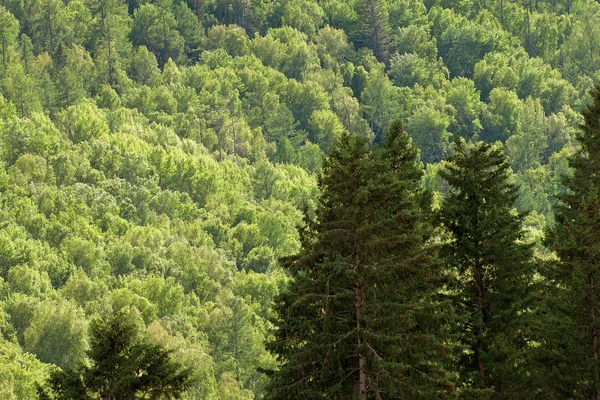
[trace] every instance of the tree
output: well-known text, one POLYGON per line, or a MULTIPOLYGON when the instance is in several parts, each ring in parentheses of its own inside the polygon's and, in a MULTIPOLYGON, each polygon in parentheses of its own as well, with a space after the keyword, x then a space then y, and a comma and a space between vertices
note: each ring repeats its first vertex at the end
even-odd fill
POLYGON ((1 82, 1 86, 4 96, 13 103, 21 117, 27 116, 34 112, 41 110, 40 97, 36 91, 35 82, 30 76, 26 74, 24 69, 20 63, 16 60, 6 65, 7 66, 3 73, 3 79, 1 82))
MULTIPOLYGON (((217 20, 222 24, 235 24, 242 27, 250 34, 257 30, 264 31, 263 26, 267 24, 272 10, 272 4, 265 0, 216 0, 211 3, 212 12, 217 20)), ((202 6, 198 5, 206 2, 202 0, 193 0, 197 5, 198 18, 200 21, 201 10, 202 6)))
POLYGON ((287 290, 276 299, 275 308, 277 313, 275 337, 269 346, 282 362, 280 370, 274 373, 270 389, 270 398, 423 398, 444 397, 450 390, 446 373, 440 368, 444 358, 443 335, 438 331, 441 313, 431 298, 436 288, 439 269, 425 243, 429 228, 425 221, 426 197, 419 187, 422 170, 417 151, 400 125, 397 121, 390 129, 382 149, 371 151, 363 138, 342 135, 325 164, 320 184, 323 193, 316 214, 317 222, 308 221, 302 232, 302 249, 299 254, 285 260, 284 264, 293 279, 287 290))
POLYGON ((139 83, 149 86, 155 86, 159 84, 161 80, 160 70, 155 56, 144 46, 139 46, 131 61, 131 77, 139 83))
POLYGON ((380 140, 393 121, 403 110, 401 100, 402 94, 401 89, 395 87, 385 74, 382 68, 378 68, 370 72, 363 90, 361 94, 361 99, 364 106, 364 111, 365 117, 369 123, 371 129, 375 135, 376 140, 380 140))
POLYGON ((437 40, 439 56, 443 58, 453 78, 458 76, 473 77, 474 67, 478 60, 482 59, 486 54, 495 50, 502 50, 508 47, 509 37, 498 25, 498 21, 488 13, 481 13, 477 19, 469 20, 449 9, 434 8, 429 15, 430 20, 435 20, 432 30, 432 34, 437 40))
POLYGON ((99 78, 109 85, 114 85, 117 71, 120 67, 121 61, 121 55, 124 49, 129 47, 127 40, 129 18, 126 4, 118 0, 100 0, 92 4, 90 8, 93 17, 91 29, 91 39, 94 43, 94 47, 96 55, 95 60, 99 70, 99 78))
MULTIPOLYGON (((22 2, 13 2, 11 3, 23 5, 21 18, 23 32, 34 41, 36 54, 46 51, 53 55, 57 51, 60 46, 69 45, 73 43, 76 34, 85 37, 87 29, 85 22, 87 12, 79 14, 80 19, 85 25, 75 26, 76 19, 70 18, 69 7, 60 0, 33 0, 25 4, 22 2)), ((12 13, 17 16, 19 13, 12 13)))
POLYGON ((162 396, 178 398, 189 385, 190 370, 185 369, 171 358, 171 351, 150 342, 141 335, 134 319, 125 312, 119 312, 105 320, 94 320, 91 327, 91 349, 87 352, 92 365, 82 363, 77 366, 54 371, 51 375, 46 388, 39 391, 42 398, 68 399, 76 398, 81 399, 129 399, 158 398, 162 396))
POLYGON ((425 163, 439 162, 446 156, 452 134, 447 131, 450 124, 450 120, 446 114, 435 108, 425 105, 423 105, 416 110, 412 116, 408 119, 407 130, 410 135, 421 152, 421 160, 425 163))
POLYGON ((36 355, 40 361, 55 364, 63 368, 75 365, 82 360, 85 354, 87 325, 81 309, 66 301, 57 301, 47 300, 37 306, 28 327, 24 333, 24 349, 36 355))
POLYGON ((454 78, 447 86, 447 93, 446 100, 455 110, 454 120, 450 126, 450 131, 468 139, 475 134, 480 132, 482 128, 480 120, 483 104, 480 100, 480 92, 476 89, 473 81, 465 78, 454 78))
POLYGON ((171 10, 171 0, 159 0, 158 2, 145 4, 135 11, 133 24, 130 37, 134 45, 145 45, 154 53, 161 66, 165 64, 170 58, 174 58, 178 62, 184 60, 184 47, 185 41, 177 29, 177 22, 171 10))
POLYGON ((218 350, 216 357, 221 367, 221 372, 232 374, 239 389, 255 389, 261 378, 260 368, 269 358, 262 344, 264 339, 259 328, 260 320, 242 298, 233 295, 229 292, 225 291, 222 298, 223 306, 211 311, 209 339, 214 349, 218 350))
POLYGON ((23 351, 18 344, 2 338, 0 341, 0 372, 3 378, 0 384, 0 397, 9 400, 14 400, 26 398, 36 398, 36 383, 46 378, 50 369, 48 364, 44 364, 37 359, 34 355, 23 351))
POLYGON ((513 162, 513 170, 518 171, 529 169, 534 169, 540 166, 543 160, 543 156, 548 147, 548 141, 545 130, 546 121, 543 108, 539 101, 534 101, 530 96, 521 106, 519 118, 520 131, 512 135, 506 142, 507 153, 513 162))
POLYGON ((494 398, 530 398, 518 388, 519 374, 515 373, 522 362, 523 314, 527 304, 528 286, 533 274, 531 265, 532 251, 530 246, 522 242, 524 232, 522 227, 524 214, 513 211, 518 189, 510 180, 512 173, 509 162, 500 147, 481 142, 467 145, 463 140, 455 142, 455 154, 447 159, 448 165, 440 173, 450 186, 450 192, 442 203, 440 216, 442 224, 449 234, 449 240, 442 248, 442 256, 449 271, 455 276, 452 295, 459 320, 457 328, 459 342, 467 349, 462 354, 458 368, 463 384, 494 398))
POLYGON ((482 123, 483 129, 482 134, 482 138, 489 142, 500 141, 504 142, 512 135, 518 133, 519 127, 519 117, 523 106, 516 93, 500 88, 494 88, 490 94, 490 100, 488 104, 484 109, 482 115, 482 123))
POLYGON ((2 69, 5 69, 8 59, 8 48, 16 43, 19 30, 19 22, 11 13, 2 6, 0 6, 0 53, 2 64, 2 69))
POLYGON ((392 45, 392 40, 391 31, 388 21, 388 14, 386 9, 382 0, 361 0, 356 2, 358 8, 357 12, 360 21, 364 21, 360 30, 358 41, 359 47, 367 47, 371 49, 378 61, 387 64, 389 61, 389 52, 392 45))
POLYGON ((70 48, 60 47, 62 56, 58 63, 60 68, 57 72, 56 76, 57 84, 57 99, 60 106, 67 107, 77 102, 79 99, 88 95, 88 88, 96 78, 95 67, 90 55, 83 47, 75 45, 70 48))
POLYGON ((315 36, 316 31, 320 28, 323 23, 323 11, 319 4, 311 1, 303 0, 295 0, 293 1, 285 1, 283 6, 282 25, 290 26, 306 34, 311 38, 315 36))
POLYGON ((231 25, 227 26, 223 25, 216 25, 209 30, 204 44, 204 50, 208 50, 223 49, 232 56, 240 56, 248 54, 249 45, 250 41, 243 29, 236 25, 231 25))
POLYGON ((404 86, 413 87, 417 84, 424 86, 432 85, 439 88, 446 79, 448 75, 448 71, 441 60, 433 61, 429 61, 417 55, 409 53, 401 54, 397 53, 390 59, 390 66, 389 75, 397 86, 404 86))
MULTIPOLYGON (((573 32, 560 50, 565 53, 567 62, 565 64, 564 73, 572 82, 582 75, 590 75, 600 68, 600 47, 595 39, 600 33, 599 14, 595 11, 588 10, 583 11, 581 18, 574 24, 573 32)), ((595 8, 596 5, 589 5, 595 8)))
POLYGON ((600 248, 598 234, 600 226, 600 174, 598 168, 600 157, 600 86, 591 91, 593 102, 583 113, 584 121, 576 137, 580 145, 579 150, 569 159, 569 164, 573 171, 573 176, 564 180, 569 192, 561 196, 555 215, 556 219, 556 226, 548 232, 547 244, 556 252, 559 260, 551 271, 550 279, 563 290, 557 291, 558 301, 554 310, 555 315, 561 316, 562 324, 567 332, 558 341, 564 350, 559 353, 562 373, 573 377, 568 395, 578 399, 600 399, 599 314, 600 294, 597 288, 600 275, 597 265, 600 248))
POLYGON ((189 60, 193 56, 197 56, 200 46, 202 38, 204 35, 204 30, 193 11, 189 8, 185 2, 180 2, 179 4, 175 3, 173 7, 173 14, 177 23, 177 29, 185 41, 184 50, 189 60))

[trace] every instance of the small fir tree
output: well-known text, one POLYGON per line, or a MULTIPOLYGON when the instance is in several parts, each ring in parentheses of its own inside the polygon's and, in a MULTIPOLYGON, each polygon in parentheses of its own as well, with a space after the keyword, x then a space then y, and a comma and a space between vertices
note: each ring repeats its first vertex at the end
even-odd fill
POLYGON ((171 359, 171 351, 149 342, 139 334, 136 324, 127 314, 120 312, 106 320, 97 320, 92 323, 90 349, 88 353, 91 362, 89 366, 82 364, 75 368, 68 368, 64 370, 57 370, 52 373, 46 389, 40 389, 40 397, 44 399, 133 399, 152 398, 178 398, 190 384, 190 371, 171 359))

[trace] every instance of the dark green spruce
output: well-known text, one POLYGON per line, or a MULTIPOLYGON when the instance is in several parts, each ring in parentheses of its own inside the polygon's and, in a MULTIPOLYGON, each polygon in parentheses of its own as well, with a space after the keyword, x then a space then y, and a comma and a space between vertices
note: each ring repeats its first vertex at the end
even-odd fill
POLYGON ((510 182, 512 170, 502 148, 485 143, 466 144, 463 140, 455 142, 455 155, 449 157, 447 167, 439 173, 449 184, 450 192, 443 202, 441 210, 441 222, 449 237, 441 252, 450 273, 455 277, 451 290, 458 321, 456 329, 459 342, 464 348, 459 358, 458 369, 466 398, 482 398, 505 399, 528 398, 520 384, 520 368, 524 362, 524 352, 527 342, 524 331, 524 321, 532 270, 532 248, 522 242, 524 234, 522 226, 524 215, 513 211, 518 188, 510 182))
POLYGON ((131 400, 138 399, 179 398, 189 385, 190 372, 171 359, 171 351, 149 342, 141 336, 134 322, 126 313, 120 312, 106 320, 95 320, 91 327, 91 343, 88 355, 91 361, 90 365, 82 364, 75 368, 59 369, 53 372, 45 389, 40 388, 40 398, 61 400, 80 399, 131 400))
POLYGON ((553 316, 561 324, 552 328, 559 337, 553 342, 555 373, 558 379, 555 386, 557 392, 566 397, 577 399, 600 399, 600 249, 600 86, 591 91, 592 103, 583 113, 584 121, 576 138, 580 145, 579 149, 570 159, 569 163, 573 171, 573 176, 564 179, 569 192, 561 198, 556 214, 556 225, 549 233, 546 244, 557 253, 559 261, 552 272, 551 277, 559 289, 556 294, 560 301, 556 302, 553 316))
POLYGON ((322 192, 315 222, 308 222, 303 233, 303 246, 300 253, 286 261, 285 266, 293 279, 288 288, 276 301, 275 339, 270 343, 270 348, 282 362, 281 368, 274 374, 269 392, 272 399, 437 399, 452 396, 453 387, 443 364, 447 354, 442 329, 443 321, 449 314, 433 300, 440 283, 440 265, 435 262, 434 249, 426 245, 431 228, 426 217, 429 209, 428 196, 419 188, 422 168, 417 151, 399 122, 391 127, 381 149, 372 151, 363 139, 346 135, 335 146, 325 164, 320 184, 322 192))

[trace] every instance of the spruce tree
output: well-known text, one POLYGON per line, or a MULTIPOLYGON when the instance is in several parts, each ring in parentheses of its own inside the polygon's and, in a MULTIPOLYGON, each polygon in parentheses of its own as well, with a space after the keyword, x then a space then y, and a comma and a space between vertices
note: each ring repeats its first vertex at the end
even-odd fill
POLYGON ((358 32, 358 43, 359 47, 369 47, 379 62, 384 63, 389 66, 390 51, 393 46, 393 39, 390 26, 388 21, 389 19, 385 4, 382 0, 361 0, 357 2, 357 13, 361 22, 358 32))
POLYGON ((570 379, 561 379, 561 385, 554 386, 566 396, 578 399, 600 399, 600 364, 599 360, 600 344, 600 270, 598 264, 600 254, 600 86, 591 91, 592 103, 583 113, 584 122, 576 138, 580 145, 579 149, 571 158, 569 163, 574 174, 564 180, 569 192, 560 199, 560 203, 556 211, 556 225, 549 233, 546 244, 556 252, 559 260, 551 275, 557 287, 556 295, 561 301, 555 303, 554 316, 560 325, 555 331, 563 334, 551 346, 557 361, 558 375, 570 379))
POLYGON ((442 226, 447 230, 448 240, 443 246, 441 254, 449 272, 455 276, 454 285, 450 287, 458 320, 457 329, 458 342, 464 347, 460 357, 458 368, 464 390, 477 398, 528 398, 519 386, 518 367, 524 362, 523 312, 526 308, 532 272, 532 248, 522 242, 524 234, 522 226, 524 215, 513 211, 518 189, 510 180, 512 171, 501 147, 481 142, 469 145, 458 139, 455 145, 455 154, 449 158, 447 167, 439 173, 448 183, 450 192, 443 202, 440 214, 442 226))
POLYGON ((106 399, 179 398, 189 386, 191 371, 171 358, 173 351, 149 342, 145 337, 141 336, 135 323, 125 312, 119 312, 104 320, 95 320, 91 327, 91 341, 88 353, 91 365, 81 364, 74 368, 57 369, 53 371, 45 388, 39 387, 39 394, 41 399, 106 399))
POLYGON ((431 229, 425 217, 429 203, 419 184, 423 166, 418 160, 418 153, 399 123, 395 123, 388 133, 382 149, 371 151, 363 139, 344 135, 334 148, 325 164, 320 184, 322 192, 315 222, 308 222, 302 233, 302 249, 299 254, 286 260, 285 266, 293 279, 287 291, 277 298, 275 309, 277 313, 275 339, 269 346, 283 364, 273 376, 270 392, 273 399, 415 399, 442 398, 451 393, 450 377, 443 371, 444 349, 441 319, 448 315, 432 299, 439 285, 439 264, 435 263, 432 249, 425 244, 431 229))

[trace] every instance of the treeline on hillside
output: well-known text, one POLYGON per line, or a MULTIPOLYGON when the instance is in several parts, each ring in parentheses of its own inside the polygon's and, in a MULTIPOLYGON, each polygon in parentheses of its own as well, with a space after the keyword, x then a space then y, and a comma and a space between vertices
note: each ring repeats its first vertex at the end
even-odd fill
POLYGON ((546 243, 559 258, 542 262, 534 260, 532 245, 525 242, 524 215, 513 208, 519 192, 513 181, 510 163, 501 146, 456 139, 454 150, 440 174, 450 188, 438 211, 432 212, 431 197, 419 184, 423 171, 417 151, 398 121, 391 127, 381 147, 373 149, 362 139, 346 135, 335 145, 325 163, 320 185, 322 192, 314 219, 307 216, 302 234, 302 251, 283 262, 293 279, 287 289, 276 298, 276 329, 269 347, 282 364, 272 375, 266 399, 597 399, 600 395, 598 307, 598 271, 600 181, 598 163, 600 156, 600 86, 594 91, 594 105, 584 112, 585 124, 577 139, 582 148, 569 160, 575 175, 566 182, 571 191, 560 199, 556 225, 548 231, 546 243))
MULTIPOLYGON (((594 39, 600 31, 598 4, 592 1, 480 2, 426 2, 403 0, 304 1, 125 1, 115 0, 90 3, 83 1, 55 2, 3 2, 2 21, 3 95, 16 105, 20 117, 44 110, 53 115, 87 97, 104 94, 100 108, 121 107, 137 109, 151 122, 172 128, 177 135, 199 142, 221 159, 230 154, 254 160, 266 155, 271 162, 292 163, 316 172, 333 139, 346 131, 380 140, 392 121, 400 117, 430 167, 447 157, 453 135, 504 142, 520 187, 519 210, 534 209, 527 223, 536 233, 553 220, 552 209, 562 188, 557 177, 566 170, 566 156, 573 152, 572 136, 589 89, 598 76, 600 55, 594 39), (118 101, 106 87, 116 90, 118 101)), ((58 129, 69 131, 63 122, 58 129)))
POLYGON ((589 101, 588 90, 599 77, 600 6, 592 0, 513 1, 315 0, 0 0, 0 377, 0 399, 37 398, 37 386, 57 371, 89 365, 94 323, 122 312, 138 328, 143 342, 170 350, 170 357, 184 368, 195 367, 185 394, 188 398, 227 399, 262 398, 267 392, 267 371, 277 369, 277 359, 264 348, 271 335, 272 301, 290 279, 276 260, 301 252, 303 236, 296 231, 305 210, 311 215, 319 212, 317 176, 334 143, 349 134, 381 147, 394 120, 401 119, 426 166, 421 182, 433 194, 432 207, 439 208, 451 188, 440 176, 456 135, 470 141, 500 142, 509 156, 517 193, 516 211, 534 210, 525 217, 525 242, 533 245, 536 256, 552 258, 540 241, 544 226, 554 224, 558 197, 567 191, 558 178, 570 172, 566 159, 578 149, 573 136, 582 119, 579 112, 589 101))

